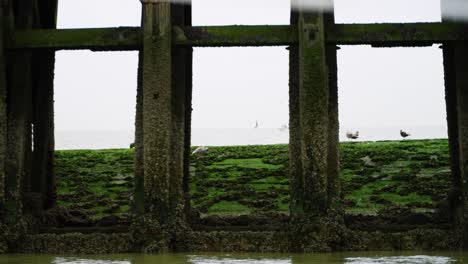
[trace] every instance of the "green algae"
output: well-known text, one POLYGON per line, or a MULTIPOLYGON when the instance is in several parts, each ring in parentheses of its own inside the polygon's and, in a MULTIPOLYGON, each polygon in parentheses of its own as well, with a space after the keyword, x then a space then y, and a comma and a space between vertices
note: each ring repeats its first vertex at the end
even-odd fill
POLYGON ((222 213, 226 212, 226 208, 230 208, 227 210, 234 212, 248 213, 250 210, 250 208, 237 202, 233 201, 222 201, 212 205, 209 209, 209 211, 215 213, 222 213))
POLYGON ((133 150, 69 150, 69 151, 56 151, 56 164, 55 171, 57 179, 57 193, 58 205, 65 208, 75 215, 79 215, 82 222, 95 222, 112 215, 125 217, 128 213, 133 189, 133 150))
POLYGON ((276 170, 282 167, 282 165, 276 165, 264 163, 262 159, 256 158, 258 159, 227 159, 220 162, 216 162, 211 165, 206 167, 210 169, 213 168, 225 168, 234 167, 236 166, 242 168, 263 169, 267 169, 276 170))
MULTIPOLYGON (((343 203, 347 212, 352 213, 374 214, 385 208, 400 207, 416 210, 432 210, 447 197, 450 186, 450 172, 447 139, 438 140, 417 140, 346 143, 340 143, 341 173, 343 203), (367 166, 361 158, 369 156, 375 165, 367 166)), ((255 212, 289 212, 289 180, 288 175, 289 161, 287 145, 211 147, 206 153, 191 156, 191 206, 204 214, 240 215, 255 212)), ((131 207, 131 200, 133 196, 133 150, 72 150, 56 152, 56 164, 58 204, 73 213, 94 222, 110 216, 126 217, 131 207)))

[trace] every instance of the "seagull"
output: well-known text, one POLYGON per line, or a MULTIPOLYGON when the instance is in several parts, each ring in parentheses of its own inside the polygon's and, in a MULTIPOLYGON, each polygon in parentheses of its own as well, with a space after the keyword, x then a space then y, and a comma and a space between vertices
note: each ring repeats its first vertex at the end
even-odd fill
POLYGON ((405 138, 409 136, 410 136, 412 135, 402 130, 400 130, 400 133, 401 137, 405 138))
POLYGON ((346 134, 346 135, 348 139, 354 139, 352 140, 357 139, 359 138, 359 131, 357 131, 354 133, 348 131, 346 134))
POLYGON ((203 153, 207 151, 208 151, 208 147, 202 146, 201 146, 197 148, 192 152, 192 156, 193 155, 200 153, 203 153))
POLYGON ((259 126, 257 119, 254 127, 254 128, 258 128, 259 126))
POLYGON ((281 131, 282 132, 287 130, 288 129, 288 125, 283 124, 279 129, 279 131, 281 131))

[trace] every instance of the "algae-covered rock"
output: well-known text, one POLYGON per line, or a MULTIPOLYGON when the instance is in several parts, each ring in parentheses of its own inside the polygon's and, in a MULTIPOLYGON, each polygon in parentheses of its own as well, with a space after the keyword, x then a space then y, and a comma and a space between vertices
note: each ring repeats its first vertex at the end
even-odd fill
MULTIPOLYGON (((430 209, 435 209, 442 200, 446 199, 450 188, 450 171, 447 139, 439 140, 415 140, 351 143, 341 143, 340 148, 341 180, 345 209, 348 214, 375 214, 388 207, 400 207, 430 209), (366 156, 372 163, 361 160, 366 156)), ((239 215, 257 212, 289 212, 289 158, 287 145, 267 145, 265 146, 246 146, 210 147, 210 151, 191 160, 190 169, 190 194, 192 207, 204 214, 239 215)), ((128 216, 133 197, 133 172, 134 150, 88 150, 58 151, 56 155, 56 169, 58 188, 58 204, 72 214, 89 222, 88 225, 95 225, 100 219, 114 215, 123 218, 128 216)))

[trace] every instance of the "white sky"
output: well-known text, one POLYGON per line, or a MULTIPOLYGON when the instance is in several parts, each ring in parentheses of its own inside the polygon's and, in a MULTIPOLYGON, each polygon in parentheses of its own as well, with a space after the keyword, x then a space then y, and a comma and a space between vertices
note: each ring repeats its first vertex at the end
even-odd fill
MULTIPOLYGON (((421 48, 372 49, 365 46, 344 46, 339 52, 340 120, 345 127, 403 125, 445 125, 442 55, 437 46, 421 48)), ((262 127, 279 127, 288 122, 288 54, 284 47, 263 48, 196 48, 194 55, 194 76, 193 127, 251 127, 257 119, 262 127)), ((57 53, 55 106, 56 110, 56 130, 132 130, 134 125, 137 61, 137 52, 117 52, 63 51, 57 53)), ((193 20, 195 25, 265 24, 288 24, 290 3, 284 0, 193 0, 193 20)), ((440 0, 335 0, 337 23, 409 22, 440 21, 440 0)), ((59 0, 59 28, 131 26, 138 26, 140 22, 140 0, 59 0)))

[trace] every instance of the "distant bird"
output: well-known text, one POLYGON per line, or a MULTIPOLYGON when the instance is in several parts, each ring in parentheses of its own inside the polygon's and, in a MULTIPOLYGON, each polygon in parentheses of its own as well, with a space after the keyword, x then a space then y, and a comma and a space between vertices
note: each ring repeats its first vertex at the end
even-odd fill
POLYGON ((409 136, 410 136, 412 135, 402 130, 400 130, 400 133, 401 137, 405 138, 409 136))
POLYGON ((254 127, 254 128, 258 128, 259 126, 257 119, 254 127))
POLYGON ((346 134, 346 135, 348 139, 352 139, 354 140, 359 138, 359 131, 357 131, 354 133, 348 131, 346 134))
POLYGON ((282 132, 287 130, 288 129, 288 125, 283 124, 279 129, 279 131, 281 131, 282 132))
POLYGON ((192 156, 193 155, 200 153, 203 153, 207 151, 208 151, 208 147, 202 146, 201 146, 197 148, 192 152, 192 156))

